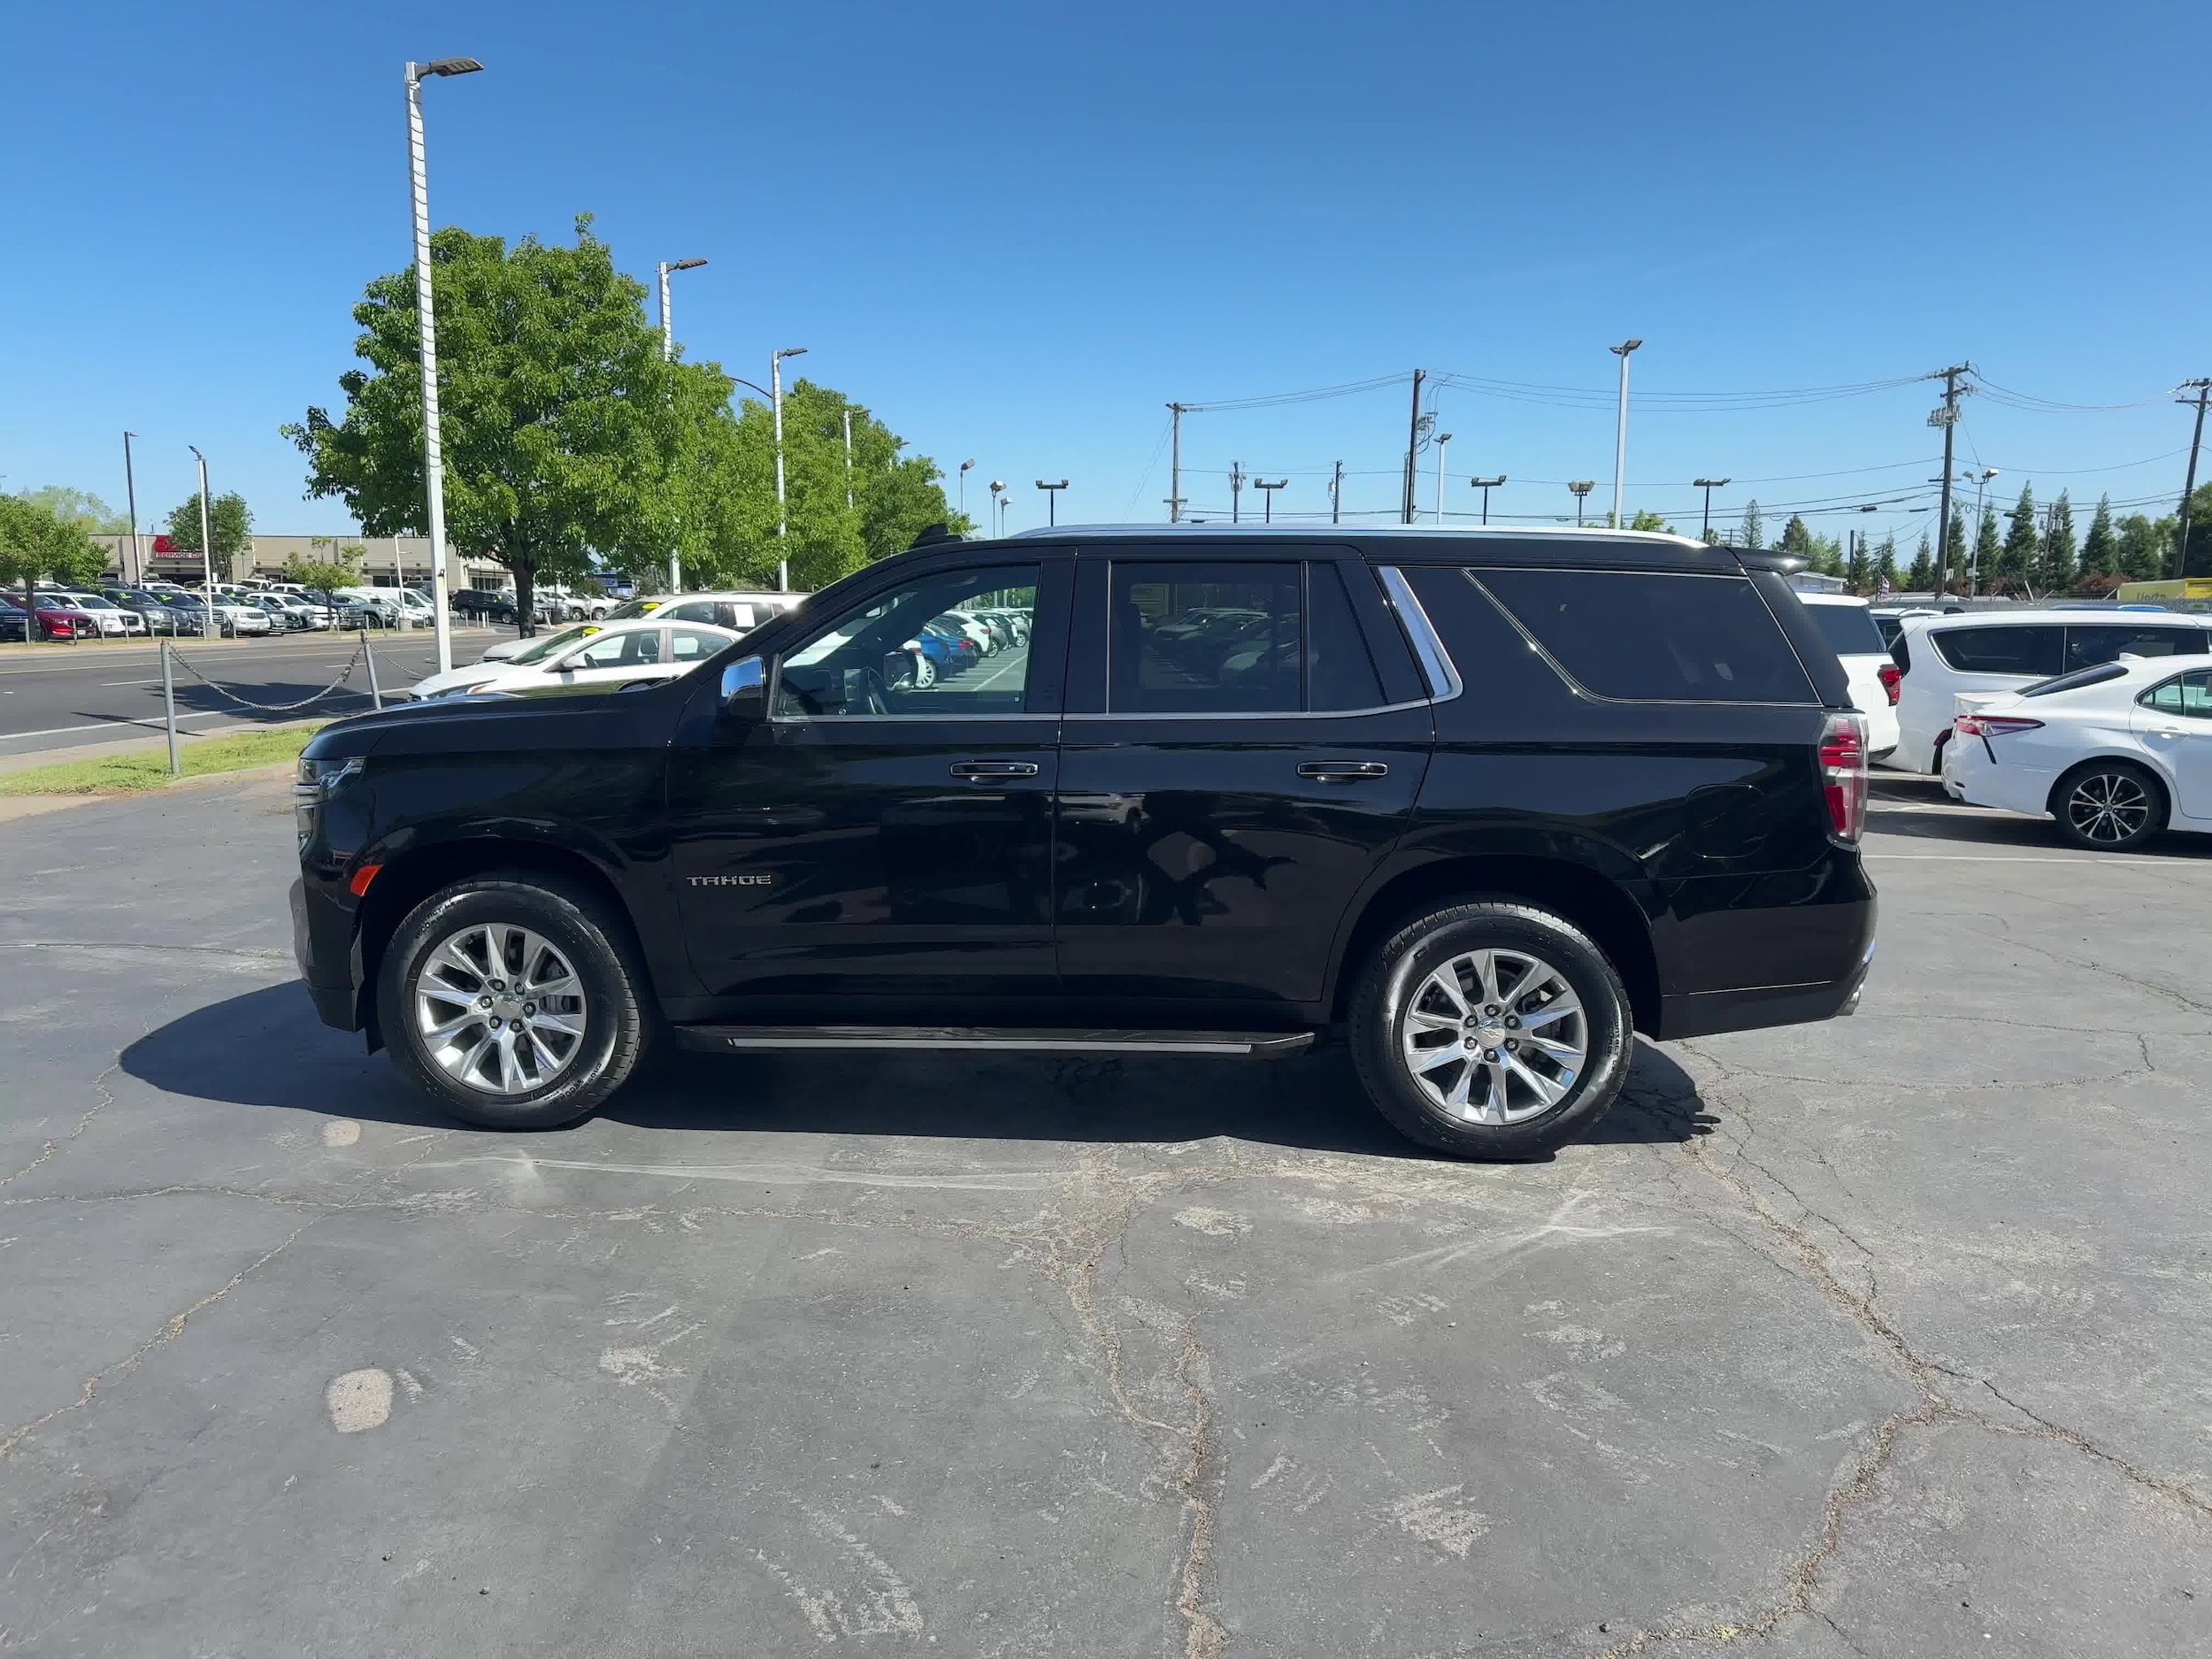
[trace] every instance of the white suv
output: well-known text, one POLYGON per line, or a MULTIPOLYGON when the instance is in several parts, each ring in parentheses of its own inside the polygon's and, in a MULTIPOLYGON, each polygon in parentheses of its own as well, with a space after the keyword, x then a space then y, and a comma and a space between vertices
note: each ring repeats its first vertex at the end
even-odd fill
POLYGON ((1882 760, 1896 749, 1899 740, 1898 703, 1902 675, 1872 616, 1868 601, 1839 594, 1800 592, 1798 597, 1839 658, 1854 703, 1867 718, 1869 759, 1882 760))
POLYGON ((2202 621, 2184 615, 2150 611, 2022 609, 1907 618, 1892 652, 1903 673, 1898 708, 1900 740, 1887 764, 1902 771, 1939 772, 1942 746, 1951 735, 1959 693, 2014 693, 2040 680, 2121 658, 2198 655, 2212 648, 2202 621))

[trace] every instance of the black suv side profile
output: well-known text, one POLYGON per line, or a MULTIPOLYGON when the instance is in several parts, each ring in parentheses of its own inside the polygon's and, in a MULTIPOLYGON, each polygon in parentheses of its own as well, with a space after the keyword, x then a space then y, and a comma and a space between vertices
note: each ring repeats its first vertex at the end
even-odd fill
POLYGON ((848 577, 674 682, 442 699, 337 722, 308 745, 296 787, 302 877, 291 894, 298 962, 324 1021, 366 1038, 457 1117, 488 1127, 551 1127, 592 1112, 657 1044, 717 1051, 861 1048, 1272 1056, 1340 1029, 1373 1104, 1415 1141, 1458 1156, 1526 1157, 1586 1131, 1623 1086, 1636 1032, 1663 1040, 1850 1013, 1872 956, 1875 898, 1860 858, 1866 746, 1839 663, 1786 581, 1788 560, 1639 534, 1126 526, 924 545, 848 577))

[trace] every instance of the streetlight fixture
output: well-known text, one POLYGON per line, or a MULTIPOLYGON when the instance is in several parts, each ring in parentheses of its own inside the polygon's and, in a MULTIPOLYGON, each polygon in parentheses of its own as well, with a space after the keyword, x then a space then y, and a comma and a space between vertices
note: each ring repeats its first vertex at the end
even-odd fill
POLYGON ((1435 439, 1437 461, 1435 490, 1436 497, 1436 520, 1440 528, 1445 520, 1444 509, 1444 488, 1446 449, 1454 434, 1448 432, 1438 434, 1435 439))
POLYGON ((1704 492, 1703 518, 1701 539, 1709 542, 1710 514, 1710 497, 1713 489, 1724 487, 1732 480, 1726 477, 1715 479, 1701 477, 1693 480, 1694 486, 1701 488, 1704 492))
MULTIPOLYGON (((706 259, 695 257, 671 262, 664 261, 657 263, 657 287, 664 362, 673 362, 673 342, 669 279, 671 273, 703 267, 709 263, 706 259)), ((669 590, 672 595, 681 593, 680 549, 672 548, 669 557, 669 590)))
POLYGON ((1036 488, 1048 494, 1048 527, 1056 527, 1056 493, 1068 488, 1069 480, 1065 478, 1056 482, 1049 482, 1041 479, 1036 480, 1036 488))
MULTIPOLYGON (((420 96, 421 83, 426 77, 447 78, 480 72, 484 65, 472 58, 455 57, 419 64, 409 60, 404 68, 409 129, 414 246, 424 424, 425 478, 432 569, 434 621, 439 672, 449 672, 453 665, 448 595, 442 455, 441 438, 424 129, 420 96)), ((526 612, 519 618, 520 630, 528 633, 531 620, 526 612)))
POLYGON ((1287 486, 1287 478, 1271 482, 1256 477, 1252 481, 1253 487, 1265 493, 1263 496, 1263 522, 1271 525, 1271 508, 1273 493, 1287 486))
POLYGON ((207 465, 204 454, 192 445, 187 445, 196 459, 200 485, 200 513, 202 526, 204 575, 203 583, 203 638, 211 638, 214 615, 215 590, 212 577, 211 518, 207 465))
POLYGON ((1576 525, 1580 528, 1584 522, 1584 506, 1586 496, 1594 488, 1594 480, 1571 480, 1568 487, 1576 498, 1576 525))
POLYGON ((1494 488, 1502 487, 1507 482, 1507 477, 1503 474, 1490 478, 1475 477, 1470 480, 1471 486, 1483 490, 1483 501, 1481 513, 1481 523, 1486 527, 1489 494, 1494 488))
MULTIPOLYGON (((787 518, 781 404, 780 364, 785 358, 806 354, 808 348, 780 349, 772 353, 772 398, 773 411, 776 480, 779 508, 779 534, 780 552, 787 535, 787 518)), ((783 554, 779 560, 779 591, 789 591, 788 554, 783 554)))
POLYGON ((1609 348, 1620 360, 1613 514, 1615 529, 1628 528, 1624 505, 1625 451, 1628 414, 1629 357, 1644 342, 1639 338, 1631 338, 1620 345, 1609 348))

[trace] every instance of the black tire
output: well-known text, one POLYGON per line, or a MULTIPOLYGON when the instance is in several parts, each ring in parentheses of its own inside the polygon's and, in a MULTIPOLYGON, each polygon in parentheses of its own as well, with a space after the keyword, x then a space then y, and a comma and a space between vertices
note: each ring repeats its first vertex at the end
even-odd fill
MULTIPOLYGON (((399 1071, 453 1116, 480 1127, 508 1130, 549 1129, 574 1122, 597 1109, 631 1078, 642 1056, 650 1025, 644 1003, 649 984, 623 921, 602 896, 580 882, 531 872, 497 872, 449 887, 423 901, 403 920, 386 949, 379 976, 377 1008, 385 1043, 399 1071), (434 950, 458 933, 483 924, 523 928, 538 935, 564 958, 582 988, 581 1036, 544 1082, 503 1094, 473 1085, 449 1072, 426 1044, 416 1015, 416 995, 434 950)), ((472 1031, 457 1039, 455 1046, 488 1033, 472 1031)))
POLYGON ((2104 758, 2086 762, 2065 773, 2053 788, 2049 806, 2062 841, 2078 849, 2101 852, 2134 851, 2162 833, 2168 821, 2169 803, 2163 785, 2151 771, 2128 760, 2104 758))
MULTIPOLYGON (((1503 900, 1459 903, 1409 921, 1367 964, 1352 1003, 1348 1036, 1356 1069, 1368 1094, 1383 1116, 1411 1141, 1457 1156, 1513 1161, 1540 1156, 1587 1131, 1609 1110, 1627 1077, 1632 1048, 1632 1015, 1621 978, 1603 952, 1573 924, 1539 908, 1503 900), (1579 1002, 1584 1057, 1558 1099, 1544 1106, 1541 1086, 1497 1077, 1509 1099, 1517 1089, 1526 1115, 1508 1122, 1478 1122, 1447 1109, 1417 1083, 1402 1052, 1413 1003, 1432 972, 1477 951, 1497 951, 1540 962, 1579 1002)), ((1537 1004, 1537 993, 1525 992, 1486 1025, 1494 1030, 1564 999, 1560 994, 1537 1004)), ((1562 1086, 1552 1063, 1532 1053, 1528 1057, 1553 1087, 1562 1086)), ((1436 1079, 1457 1081, 1447 1061, 1436 1079)), ((1462 1063, 1471 1079, 1480 1071, 1471 1057, 1462 1063)), ((1517 1040, 1508 1038, 1498 1048, 1473 1052, 1494 1056, 1517 1040)), ((1448 1041, 1424 1052, 1439 1055, 1457 1043, 1448 1041)))

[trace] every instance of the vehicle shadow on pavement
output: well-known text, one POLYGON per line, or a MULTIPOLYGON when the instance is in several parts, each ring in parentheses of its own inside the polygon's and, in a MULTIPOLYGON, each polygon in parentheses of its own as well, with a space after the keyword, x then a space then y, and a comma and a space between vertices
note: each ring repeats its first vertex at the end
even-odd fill
MULTIPOLYGON (((2046 852, 2072 852, 2051 819, 1958 804, 1945 795, 1932 780, 1909 778, 1893 781, 1877 776, 1866 814, 1866 830, 1871 834, 2046 852)), ((2139 853, 2200 860, 2212 857, 2212 836, 2167 833, 2147 843, 2139 853)))
MULTIPOLYGON (((1341 1044, 1325 1044, 1304 1056, 1273 1062, 927 1056, 874 1053, 731 1056, 672 1055, 651 1066, 606 1105, 597 1117, 645 1129, 1117 1143, 1176 1142, 1220 1136, 1308 1150, 1424 1159, 1435 1156, 1405 1141, 1371 1108, 1341 1044)), ((416 1127, 457 1125, 353 1036, 313 1025, 303 985, 293 980, 210 1004, 160 1026, 122 1050, 124 1072, 165 1093, 250 1106, 286 1108, 416 1127)), ((1660 1047, 1639 1041, 1622 1100, 1584 1140, 1599 1145, 1679 1141, 1706 1132, 1712 1123, 1692 1079, 1660 1047)))

